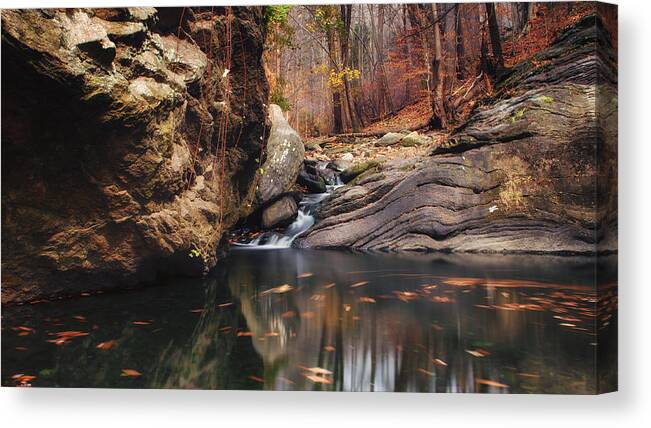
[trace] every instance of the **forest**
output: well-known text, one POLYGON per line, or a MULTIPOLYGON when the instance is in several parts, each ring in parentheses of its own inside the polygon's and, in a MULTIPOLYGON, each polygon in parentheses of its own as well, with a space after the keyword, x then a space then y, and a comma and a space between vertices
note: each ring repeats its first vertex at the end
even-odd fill
MULTIPOLYGON (((513 66, 546 48, 563 29, 592 9, 592 4, 571 2, 512 2, 498 3, 365 4, 310 6, 269 6, 266 13, 270 31, 265 56, 271 91, 271 101, 283 107, 291 125, 304 137, 347 133, 403 127, 411 130, 426 128, 447 130, 461 124, 480 98, 492 95, 495 82, 513 66), (384 123, 405 108, 404 123, 397 119, 384 123)), ((603 19, 612 26, 615 18, 611 13, 603 19)))
POLYGON ((617 7, 593 2, 445 3, 23 9, 2 9, 2 374, 2 386, 432 392, 597 394, 617 389, 618 116, 617 7))

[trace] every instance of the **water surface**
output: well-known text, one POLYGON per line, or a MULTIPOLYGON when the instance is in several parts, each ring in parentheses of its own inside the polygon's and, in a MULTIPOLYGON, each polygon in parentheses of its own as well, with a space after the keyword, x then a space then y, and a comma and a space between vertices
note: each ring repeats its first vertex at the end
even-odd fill
POLYGON ((616 361, 616 354, 608 351, 616 341, 616 276, 614 260, 605 260, 600 272, 599 295, 594 287, 595 269, 591 259, 541 256, 381 255, 330 251, 284 250, 233 250, 205 280, 176 279, 144 289, 93 295, 68 300, 4 307, 2 325, 2 384, 62 387, 174 388, 516 393, 595 393, 596 382, 616 382, 616 368, 605 370, 616 361), (597 372, 597 356, 603 369, 597 372))

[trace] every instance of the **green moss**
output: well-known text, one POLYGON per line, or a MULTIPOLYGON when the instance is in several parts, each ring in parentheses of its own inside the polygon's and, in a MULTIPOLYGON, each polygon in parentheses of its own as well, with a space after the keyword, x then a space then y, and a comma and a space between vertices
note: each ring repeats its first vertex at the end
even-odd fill
POLYGON ((514 123, 519 120, 523 118, 526 111, 526 108, 519 108, 511 117, 511 123, 514 123))
POLYGON ((553 98, 549 96, 544 95, 537 98, 537 101, 539 101, 546 104, 550 104, 554 102, 554 100, 553 98))

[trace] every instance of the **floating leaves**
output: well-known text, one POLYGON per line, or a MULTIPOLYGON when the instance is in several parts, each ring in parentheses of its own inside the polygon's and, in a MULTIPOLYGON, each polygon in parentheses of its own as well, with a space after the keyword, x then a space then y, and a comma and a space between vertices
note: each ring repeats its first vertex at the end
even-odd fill
POLYGON ((296 277, 299 278, 305 278, 312 277, 314 274, 311 272, 307 272, 300 274, 296 277))
POLYGON ((142 375, 139 371, 132 369, 122 369, 121 374, 120 376, 125 377, 138 377, 142 375))
POLYGON ((492 387, 501 388, 508 388, 509 386, 505 384, 487 379, 477 378, 476 380, 475 378, 475 383, 479 385, 484 385, 492 387))
POLYGON ((480 358, 485 357, 491 354, 490 352, 486 350, 481 348, 478 348, 473 350, 465 349, 465 352, 475 357, 480 358))
POLYGON ((20 374, 16 374, 12 376, 13 383, 17 386, 24 387, 28 387, 32 386, 30 382, 31 381, 37 378, 35 377, 37 376, 30 375, 20 374))
POLYGON ((288 284, 285 284, 266 290, 260 293, 262 296, 270 294, 280 294, 288 292, 294 289, 295 288, 288 284))
POLYGON ((88 332, 76 331, 63 331, 61 332, 53 333, 49 333, 49 335, 58 337, 55 339, 47 340, 47 342, 53 343, 58 346, 58 345, 62 345, 66 343, 73 338, 87 336, 90 334, 88 332))
POLYGON ((354 283, 350 285, 350 288, 355 288, 367 285, 370 282, 368 281, 361 281, 354 283))
POLYGON ((113 348, 117 345, 117 341, 115 340, 110 340, 108 341, 102 342, 97 345, 96 348, 99 349, 104 350, 108 350, 113 348))

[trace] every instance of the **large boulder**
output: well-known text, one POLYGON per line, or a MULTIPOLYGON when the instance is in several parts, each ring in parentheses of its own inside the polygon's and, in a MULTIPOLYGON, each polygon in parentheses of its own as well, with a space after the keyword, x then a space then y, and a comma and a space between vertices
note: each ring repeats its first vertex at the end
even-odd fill
POLYGON ((263 228, 268 229, 285 226, 289 225, 296 216, 298 211, 298 206, 293 196, 289 195, 285 195, 268 206, 263 210, 262 217, 262 224, 263 228))
POLYGON ((262 7, 237 7, 230 13, 224 10, 169 8, 65 9, 2 10, 2 302, 8 302, 150 282, 166 272, 200 274, 215 264, 221 235, 251 208, 255 190, 255 172, 265 133, 265 107, 268 90, 261 59, 266 34, 262 7), (219 37, 202 37, 201 30, 220 34, 228 24, 241 38, 246 55, 233 55, 230 65, 223 62, 223 55, 209 54, 226 50, 228 41, 219 37), (223 77, 225 68, 231 69, 227 79, 223 77), (172 24, 164 24, 161 14, 172 24))
POLYGON ((269 203, 282 194, 289 191, 295 183, 303 162, 305 153, 304 146, 299 135, 289 124, 285 118, 280 107, 272 103, 269 107, 269 118, 272 125, 267 144, 267 158, 261 168, 261 172, 256 193, 257 202, 262 205, 269 203))
POLYGON ((361 177, 354 187, 341 187, 320 208, 316 225, 299 241, 299 246, 388 250, 560 253, 591 253, 617 251, 617 63, 610 39, 598 18, 593 15, 584 18, 561 34, 552 46, 530 61, 517 65, 496 86, 500 91, 475 111, 466 123, 454 132, 445 144, 435 147, 431 157, 387 162, 379 172, 361 177))
POLYGON ((375 143, 376 146, 380 146, 384 147, 389 146, 396 144, 401 141, 404 136, 405 138, 405 134, 393 132, 389 132, 383 136, 377 141, 375 143))

